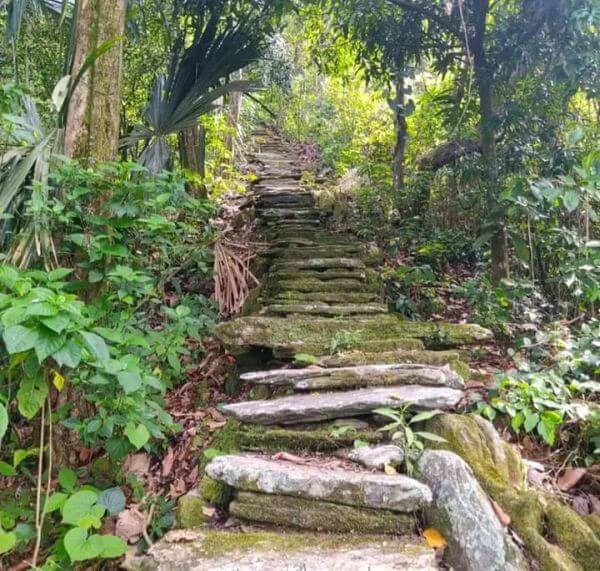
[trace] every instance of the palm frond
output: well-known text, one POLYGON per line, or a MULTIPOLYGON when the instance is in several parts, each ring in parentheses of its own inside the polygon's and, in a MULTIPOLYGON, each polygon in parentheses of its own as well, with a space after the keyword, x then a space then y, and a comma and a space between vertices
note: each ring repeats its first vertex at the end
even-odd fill
POLYGON ((7 18, 5 34, 6 39, 11 42, 17 42, 23 21, 28 13, 38 14, 44 11, 60 15, 61 21, 70 17, 75 4, 74 0, 10 0, 7 4, 7 18))

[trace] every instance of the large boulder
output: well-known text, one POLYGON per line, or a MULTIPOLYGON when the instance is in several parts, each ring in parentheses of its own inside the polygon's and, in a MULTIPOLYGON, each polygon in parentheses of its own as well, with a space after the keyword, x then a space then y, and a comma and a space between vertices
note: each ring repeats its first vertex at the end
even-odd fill
POLYGON ((418 477, 433 490, 433 503, 424 511, 428 525, 438 530, 449 543, 444 557, 454 568, 463 571, 505 571, 518 568, 516 561, 516 551, 492 507, 487 496, 475 478, 471 469, 460 457, 449 451, 429 451, 423 453, 418 463, 418 477))
POLYGON ((538 489, 526 489, 524 481, 524 468, 519 455, 515 448, 501 439, 491 423, 476 415, 464 415, 442 414, 427 422, 426 430, 444 438, 445 442, 434 446, 453 451, 467 462, 482 487, 511 518, 511 525, 524 542, 527 549, 543 571, 596 571, 600 559, 600 539, 586 521, 554 496, 538 489))

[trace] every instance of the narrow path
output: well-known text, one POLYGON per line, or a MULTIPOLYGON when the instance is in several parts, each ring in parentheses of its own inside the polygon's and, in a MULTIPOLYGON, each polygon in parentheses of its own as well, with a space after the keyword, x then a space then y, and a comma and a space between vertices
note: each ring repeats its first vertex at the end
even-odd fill
MULTIPOLYGON (((203 495, 238 520, 265 527, 256 532, 204 532, 201 539, 206 560, 185 551, 176 555, 191 569, 392 569, 437 570, 434 551, 424 545, 416 533, 420 511, 432 502, 432 492, 426 485, 402 473, 405 450, 379 429, 385 419, 373 412, 380 408, 407 405, 419 410, 454 408, 463 400, 464 377, 469 373, 456 348, 489 339, 490 333, 475 325, 406 322, 387 311, 374 267, 380 261, 378 253, 350 235, 336 233, 327 226, 327 213, 317 207, 313 193, 303 188, 293 154, 281 139, 267 131, 260 134, 256 159, 265 166, 255 187, 256 209, 268 245, 268 265, 256 313, 219 325, 217 335, 242 363, 255 365, 240 377, 264 398, 227 405, 223 410, 231 419, 213 446, 229 454, 215 457, 205 468, 203 495), (225 541, 225 552, 214 546, 225 541), (355 449, 355 441, 366 445, 355 449), (275 361, 279 368, 268 368, 275 361)), ((153 556, 160 561, 159 549, 153 556)))

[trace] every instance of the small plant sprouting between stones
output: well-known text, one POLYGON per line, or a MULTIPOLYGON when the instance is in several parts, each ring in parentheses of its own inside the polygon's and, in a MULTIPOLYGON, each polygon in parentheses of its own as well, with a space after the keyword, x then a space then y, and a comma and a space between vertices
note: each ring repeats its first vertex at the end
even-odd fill
POLYGON ((343 350, 349 349, 359 344, 362 338, 362 330, 343 330, 336 333, 331 340, 329 351, 331 355, 333 355, 343 350))
POLYGON ((414 472, 414 468, 417 461, 425 447, 424 441, 428 441, 440 443, 447 442, 444 438, 432 433, 413 429, 413 425, 426 421, 442 413, 440 410, 424 411, 409 418, 409 411, 410 405, 408 404, 397 409, 387 408, 378 408, 373 413, 379 415, 389 418, 392 422, 380 428, 379 431, 386 432, 392 432, 392 441, 402 446, 405 452, 405 461, 406 473, 410 475, 414 472))

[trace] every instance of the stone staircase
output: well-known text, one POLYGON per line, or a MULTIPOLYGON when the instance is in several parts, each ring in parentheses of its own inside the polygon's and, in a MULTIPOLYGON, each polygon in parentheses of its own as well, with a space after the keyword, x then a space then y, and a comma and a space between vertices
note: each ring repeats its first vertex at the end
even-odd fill
MULTIPOLYGON (((452 409, 461 404, 468 367, 460 360, 460 347, 489 339, 491 333, 475 325, 407 322, 388 312, 374 268, 380 261, 379 251, 348 234, 339 234, 327 226, 327 214, 317 207, 314 195, 303 187, 293 154, 278 136, 268 130, 258 135, 256 159, 261 166, 260 178, 254 187, 256 212, 269 247, 259 307, 253 314, 219 325, 216 335, 248 370, 240 378, 253 387, 250 400, 223 406, 222 411, 231 418, 213 446, 226 453, 207 463, 201 489, 204 497, 240 521, 267 527, 262 542, 249 547, 238 530, 242 548, 231 547, 199 564, 165 568, 274 569, 438 569, 433 552, 416 536, 419 513, 433 502, 430 487, 403 473, 404 448, 379 429, 385 420, 375 412, 381 407, 396 408, 407 405, 417 410, 452 409), (270 545, 282 543, 281 533, 291 540, 276 557, 270 545), (336 540, 323 547, 323 532, 336 534, 336 540)), ((232 532, 203 532, 199 544, 214 542, 214 533, 230 536, 232 532)))

